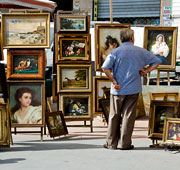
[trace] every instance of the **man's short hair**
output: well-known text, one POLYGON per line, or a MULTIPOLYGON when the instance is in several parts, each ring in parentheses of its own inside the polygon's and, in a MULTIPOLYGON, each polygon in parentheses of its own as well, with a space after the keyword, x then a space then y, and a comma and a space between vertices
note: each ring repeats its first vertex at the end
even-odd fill
POLYGON ((123 28, 120 32, 120 39, 122 43, 125 42, 129 42, 132 38, 134 35, 134 31, 132 29, 126 28, 124 30, 123 28))

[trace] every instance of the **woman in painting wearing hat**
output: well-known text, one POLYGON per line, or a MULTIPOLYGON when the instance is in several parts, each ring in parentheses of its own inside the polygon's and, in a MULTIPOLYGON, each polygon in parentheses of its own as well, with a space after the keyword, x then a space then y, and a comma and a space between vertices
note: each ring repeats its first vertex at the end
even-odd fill
POLYGON ((164 35, 162 34, 158 34, 156 38, 156 43, 152 46, 152 50, 151 50, 155 56, 156 55, 162 62, 161 64, 163 65, 167 65, 168 63, 167 57, 169 53, 169 48, 166 43, 165 40, 164 35))
POLYGON ((38 102, 34 100, 34 92, 31 88, 27 87, 22 87, 18 89, 17 89, 15 93, 15 99, 16 103, 15 106, 11 109, 12 115, 13 113, 12 119, 13 123, 26 124, 41 124, 42 122, 42 107, 38 102))

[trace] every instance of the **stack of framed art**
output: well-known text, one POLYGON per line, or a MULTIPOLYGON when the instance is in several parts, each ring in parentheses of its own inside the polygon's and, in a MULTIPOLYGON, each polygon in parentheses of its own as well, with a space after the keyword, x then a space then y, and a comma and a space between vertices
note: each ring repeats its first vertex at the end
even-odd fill
POLYGON ((90 127, 92 132, 92 86, 91 73, 92 75, 91 60, 91 36, 89 32, 90 17, 87 13, 75 12, 71 12, 69 13, 61 11, 58 11, 56 18, 56 22, 55 26, 56 30, 55 37, 55 62, 57 77, 57 81, 56 88, 57 86, 58 106, 59 110, 62 112, 66 121, 90 121, 90 125, 85 125, 90 127))
POLYGON ((44 125, 45 119, 45 78, 46 58, 45 49, 50 47, 50 13, 17 13, 12 13, 2 14, 2 18, 1 22, 2 26, 1 32, 2 36, 2 42, 3 48, 7 48, 7 75, 9 91, 9 101, 11 114, 12 128, 13 126, 16 134, 16 127, 41 127, 41 141, 42 139, 42 133, 44 125))
POLYGON ((164 126, 164 120, 167 118, 177 118, 179 117, 178 113, 179 109, 179 94, 177 93, 150 93, 150 97, 151 101, 150 106, 149 121, 148 136, 152 141, 154 146, 155 143, 154 142, 158 140, 162 140, 163 136, 164 126))

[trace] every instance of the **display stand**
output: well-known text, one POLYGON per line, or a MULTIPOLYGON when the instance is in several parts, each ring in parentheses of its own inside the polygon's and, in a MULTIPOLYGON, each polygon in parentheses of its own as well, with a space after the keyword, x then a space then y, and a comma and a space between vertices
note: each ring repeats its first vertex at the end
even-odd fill
MULTIPOLYGON (((170 86, 170 72, 171 70, 157 69, 157 78, 156 85, 160 85, 160 71, 167 72, 167 76, 168 80, 167 78, 168 82, 168 86, 170 86)), ((150 81, 150 73, 147 73, 147 85, 149 85, 150 81)))

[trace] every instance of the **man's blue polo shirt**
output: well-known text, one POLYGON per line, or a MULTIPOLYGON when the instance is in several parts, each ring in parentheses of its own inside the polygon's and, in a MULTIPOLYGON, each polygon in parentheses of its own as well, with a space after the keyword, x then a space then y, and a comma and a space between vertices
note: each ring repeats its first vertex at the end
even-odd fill
POLYGON ((145 67, 146 65, 150 65, 150 66, 158 64, 161 62, 157 57, 145 49, 135 46, 130 42, 127 42, 123 43, 117 48, 111 51, 111 52, 107 57, 105 61, 101 67, 108 70, 112 69, 112 72, 113 76, 117 82, 117 83, 122 85, 122 88, 120 88, 120 91, 116 91, 113 87, 113 84, 111 84, 111 94, 118 95, 127 95, 134 94, 138 93, 142 91, 141 78, 139 71, 145 67))

